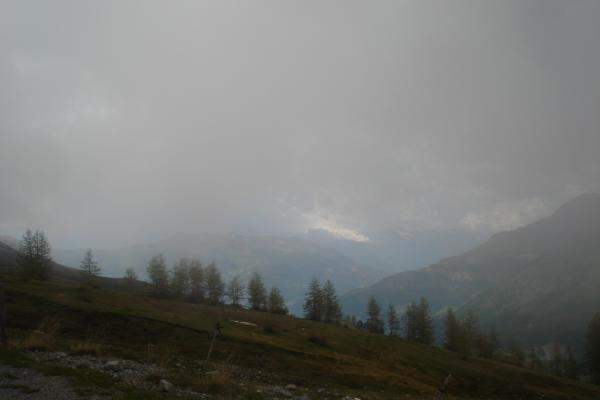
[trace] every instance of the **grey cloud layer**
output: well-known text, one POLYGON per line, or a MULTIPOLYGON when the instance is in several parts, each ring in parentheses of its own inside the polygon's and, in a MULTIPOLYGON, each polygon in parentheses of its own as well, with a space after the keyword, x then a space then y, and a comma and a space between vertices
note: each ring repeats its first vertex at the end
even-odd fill
POLYGON ((588 1, 277 2, 37 2, 0 2, 0 230, 13 234, 29 226, 45 228, 54 239, 66 244, 104 243, 108 245, 165 236, 176 232, 223 231, 291 234, 319 220, 360 232, 408 226, 446 228, 502 229, 534 218, 577 193, 600 190, 600 78, 600 3, 588 1))

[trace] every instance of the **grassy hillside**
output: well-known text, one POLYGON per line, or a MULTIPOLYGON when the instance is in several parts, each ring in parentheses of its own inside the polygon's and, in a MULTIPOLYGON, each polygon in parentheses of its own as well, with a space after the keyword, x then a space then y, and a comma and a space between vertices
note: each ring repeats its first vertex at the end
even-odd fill
POLYGON ((19 281, 8 275, 1 275, 8 289, 8 307, 11 337, 15 340, 28 337, 44 318, 50 317, 60 322, 60 332, 52 347, 68 350, 76 342, 96 343, 104 355, 160 364, 166 367, 165 377, 177 385, 214 393, 221 398, 262 398, 261 385, 284 385, 293 383, 311 398, 340 398, 344 395, 352 395, 364 399, 435 398, 437 387, 450 372, 454 377, 447 398, 524 398, 573 399, 600 398, 600 388, 548 376, 512 366, 475 358, 464 359, 459 355, 437 348, 406 342, 402 340, 294 318, 225 307, 204 306, 157 299, 105 289, 83 289, 77 284, 19 281), (208 384, 201 371, 214 325, 218 320, 223 326, 223 332, 217 339, 212 359, 216 364, 210 367, 227 374, 219 384, 208 384), (258 326, 243 325, 233 321, 250 322, 258 326))

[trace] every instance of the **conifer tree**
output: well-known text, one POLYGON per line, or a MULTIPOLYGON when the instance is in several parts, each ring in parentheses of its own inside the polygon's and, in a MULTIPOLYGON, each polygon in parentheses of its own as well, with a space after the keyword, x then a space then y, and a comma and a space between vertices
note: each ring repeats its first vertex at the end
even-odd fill
POLYGON ((222 280, 220 271, 219 271, 214 263, 210 263, 207 267, 205 272, 206 272, 207 299, 209 303, 214 305, 223 303, 222 302, 225 286, 222 280))
POLYGON ((227 286, 227 296, 230 300, 232 306, 238 307, 241 305, 241 301, 244 296, 245 289, 243 285, 239 276, 234 276, 230 281, 227 286))
POLYGON ((270 292, 268 298, 267 305, 268 303, 268 311, 272 313, 280 314, 284 315, 288 313, 288 310, 282 295, 280 291, 277 287, 273 287, 270 292))
POLYGON ((478 319, 475 313, 470 309, 465 313, 462 323, 463 345, 463 349, 462 349, 465 354, 471 354, 474 350, 476 346, 479 333, 478 323, 478 319))
POLYGON ((333 284, 329 279, 324 284, 322 289, 323 307, 323 318, 324 322, 333 323, 339 323, 342 313, 341 307, 339 304, 335 288, 333 284))
POLYGON ((47 239, 43 231, 37 230, 34 232, 27 230, 19 244, 17 262, 20 275, 25 279, 31 279, 48 280, 51 274, 52 260, 50 254, 50 247, 47 239))
POLYGON ((564 369, 564 376, 571 379, 578 379, 579 375, 579 363, 575 354, 571 347, 567 347, 566 352, 565 362, 564 369))
POLYGON ((124 279, 126 285, 128 290, 131 292, 135 290, 136 281, 138 280, 138 277, 135 271, 131 268, 127 268, 125 272, 124 279))
POLYGON ((305 296, 305 299, 303 307, 305 318, 321 322, 322 318, 323 298, 321 286, 317 278, 313 278, 309 284, 308 290, 305 296))
POLYGON ((406 340, 411 341, 418 341, 418 315, 417 306, 413 301, 406 306, 404 316, 405 336, 406 340))
POLYGON ((444 322, 444 340, 443 345, 447 350, 456 351, 460 350, 462 331, 459 320, 457 318, 452 308, 448 308, 444 322))
POLYGON ((381 311, 380 307, 375 298, 371 296, 368 301, 367 312, 368 317, 366 322, 366 326, 368 331, 374 333, 384 333, 384 323, 381 317, 381 311))
POLYGON ((190 277, 189 270, 190 263, 189 259, 185 258, 181 258, 178 263, 175 264, 171 272, 171 278, 170 285, 172 292, 175 297, 182 298, 189 296, 190 281, 190 277))
POLYGON ((428 302, 425 298, 421 298, 420 302, 416 309, 417 319, 417 341, 421 343, 430 345, 434 342, 433 325, 433 321, 430 315, 428 302))
POLYGON ((589 369, 591 383, 600 384, 600 313, 596 313, 593 317, 588 325, 586 336, 585 356, 589 369))
POLYGON ((248 292, 249 302, 251 309, 258 310, 265 310, 267 307, 267 294, 261 275, 255 272, 250 280, 248 284, 248 292))
POLYGON ((495 326, 492 324, 490 328, 488 336, 489 350, 491 354, 492 358, 496 352, 500 347, 500 341, 497 334, 495 326))
POLYGON ((205 278, 204 269, 201 263, 196 260, 192 260, 189 265, 190 292, 190 297, 192 302, 203 302, 205 299, 205 278))
POLYGON ((80 264, 80 269, 85 278, 89 281, 91 281, 98 276, 101 270, 96 260, 94 260, 92 250, 88 249, 85 253, 83 258, 80 264))
POLYGON ((392 337, 399 334, 400 327, 400 323, 395 307, 391 304, 389 304, 388 308, 387 317, 387 321, 389 333, 392 337))
POLYGON ((519 366, 523 366, 526 358, 526 354, 521 344, 515 338, 510 338, 508 341, 508 352, 512 357, 515 364, 519 366))
POLYGON ((147 269, 147 274, 150 281, 152 285, 154 295, 159 296, 168 296, 168 275, 164 258, 162 254, 154 255, 149 262, 147 269))
POLYGON ((527 368, 532 369, 530 370, 538 371, 543 369, 543 363, 538 353, 534 347, 530 348, 526 358, 527 360, 527 368))
POLYGON ((555 342, 553 345, 550 358, 550 368, 553 374, 557 376, 563 376, 563 372, 564 362, 563 354, 561 346, 555 342))

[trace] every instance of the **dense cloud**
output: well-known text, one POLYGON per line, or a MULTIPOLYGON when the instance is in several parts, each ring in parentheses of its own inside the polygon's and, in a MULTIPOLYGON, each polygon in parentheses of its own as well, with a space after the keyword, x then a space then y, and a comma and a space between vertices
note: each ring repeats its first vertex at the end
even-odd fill
POLYGON ((463 227, 487 231, 506 229, 539 217, 579 192, 600 191, 600 23, 600 3, 593 1, 396 1, 358 2, 340 1, 184 2, 34 2, 0 1, 0 233, 18 234, 27 227, 43 227, 54 241, 64 246, 139 242, 180 232, 233 232, 264 234, 293 234, 318 226, 359 241, 382 229, 442 229, 463 227))

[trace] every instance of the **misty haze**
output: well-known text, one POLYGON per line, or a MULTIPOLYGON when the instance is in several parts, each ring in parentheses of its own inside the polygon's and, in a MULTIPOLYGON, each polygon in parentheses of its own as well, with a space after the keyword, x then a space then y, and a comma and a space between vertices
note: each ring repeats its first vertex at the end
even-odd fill
POLYGON ((294 400, 473 399, 600 399, 600 2, 589 0, 418 0, 330 1, 0 0, 0 399, 290 399, 294 400))

